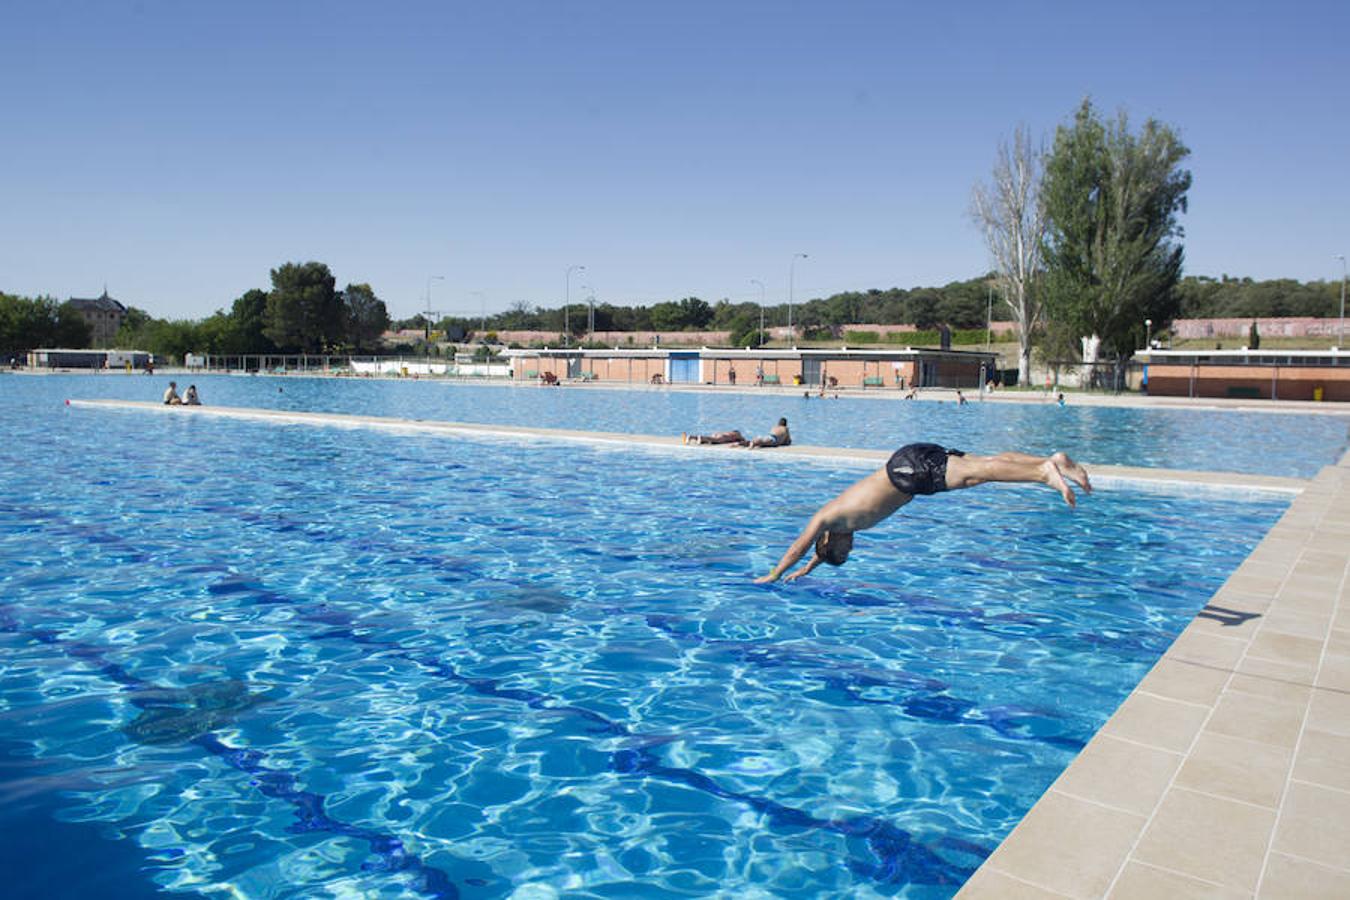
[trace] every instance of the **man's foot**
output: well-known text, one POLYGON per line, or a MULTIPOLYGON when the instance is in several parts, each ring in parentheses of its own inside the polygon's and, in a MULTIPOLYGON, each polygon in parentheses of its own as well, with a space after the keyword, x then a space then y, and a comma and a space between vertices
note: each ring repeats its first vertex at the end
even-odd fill
POLYGON ((1061 472, 1063 476, 1077 485, 1086 493, 1091 493, 1092 489, 1088 475, 1085 469, 1079 464, 1062 452, 1056 452, 1049 458, 1061 472))
POLYGON ((689 444, 689 437, 687 432, 681 432, 681 440, 682 444, 689 444))
POLYGON ((1059 492, 1066 502, 1071 508, 1076 506, 1076 498, 1060 470, 1053 461, 1048 459, 1043 464, 1042 468, 1046 484, 1059 492))

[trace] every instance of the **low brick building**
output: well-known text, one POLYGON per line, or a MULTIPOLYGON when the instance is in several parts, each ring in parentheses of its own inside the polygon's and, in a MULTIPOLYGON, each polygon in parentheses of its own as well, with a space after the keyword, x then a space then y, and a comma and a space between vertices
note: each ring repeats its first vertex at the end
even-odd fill
POLYGON ((995 370, 996 354, 990 352, 905 348, 890 350, 819 349, 783 350, 715 348, 685 349, 652 347, 636 349, 516 349, 503 351, 511 363, 514 380, 563 379, 606 382, 729 385, 822 385, 844 388, 958 387, 975 388, 995 370))
POLYGON ((1145 389, 1150 395, 1200 397, 1240 397, 1265 399, 1350 401, 1350 352, 1333 350, 1154 350, 1137 353, 1135 359, 1142 363, 1145 389))

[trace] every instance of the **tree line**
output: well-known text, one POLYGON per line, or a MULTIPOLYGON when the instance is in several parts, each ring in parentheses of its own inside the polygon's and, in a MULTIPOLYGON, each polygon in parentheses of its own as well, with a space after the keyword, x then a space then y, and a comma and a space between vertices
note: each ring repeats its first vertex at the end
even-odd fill
MULTIPOLYGON (((347 331, 337 330, 340 344, 289 340, 279 344, 268 334, 267 305, 271 292, 253 288, 235 300, 230 309, 197 321, 158 319, 132 306, 116 339, 117 345, 181 359, 185 353, 242 354, 316 352, 324 346, 378 353, 383 307, 367 285, 350 285, 340 293, 347 331)), ((937 287, 871 289, 809 299, 793 307, 794 324, 808 334, 821 329, 868 324, 910 324, 924 332, 945 323, 954 329, 983 329, 988 309, 996 322, 1013 316, 993 273, 937 287)), ((1333 317, 1339 313, 1340 281, 1257 280, 1224 276, 1184 276, 1177 285, 1178 318, 1256 318, 1290 316, 1333 317)), ((730 331, 733 346, 755 346, 758 340, 759 304, 687 299, 648 307, 599 304, 595 308, 596 330, 634 332, 688 330, 730 331)), ((0 353, 19 356, 36 347, 89 347, 91 332, 82 317, 67 305, 50 297, 25 298, 0 292, 0 353)), ((482 318, 446 317, 430 324, 420 315, 388 323, 388 327, 439 330, 457 339, 480 338, 488 331, 539 330, 563 334, 563 306, 548 310, 521 303, 506 311, 482 318)), ((585 339, 587 306, 574 303, 567 317, 574 340, 585 339)), ((766 329, 786 322, 786 304, 765 305, 766 329)), ((319 309, 332 307, 321 289, 319 309)), ((1155 336, 1164 329, 1160 320, 1154 328, 1155 336)))
MULTIPOLYGON (((1004 314, 987 275, 936 287, 874 289, 839 293, 823 298, 806 299, 793 305, 793 327, 803 333, 852 324, 912 324, 921 329, 934 328, 943 323, 955 328, 984 327, 992 298, 994 319, 1004 314)), ((695 296, 648 306, 602 303, 593 307, 594 327, 597 332, 730 331, 733 346, 757 346, 760 340, 761 304, 721 299, 711 303, 695 296)), ((419 315, 395 322, 395 327, 409 329, 433 328, 451 335, 512 330, 544 331, 581 339, 587 334, 589 306, 583 303, 549 308, 517 303, 504 312, 485 317, 445 317, 432 324, 419 315)), ((764 330, 784 325, 788 315, 786 302, 762 306, 764 330)))
MULTIPOLYGON (((339 291, 329 266, 319 262, 287 263, 271 271, 271 290, 252 289, 235 299, 230 307, 201 320, 158 319, 135 307, 129 307, 113 343, 120 348, 145 350, 157 355, 182 360, 187 353, 235 354, 308 353, 370 353, 380 349, 381 336, 391 323, 386 307, 367 283, 353 283, 339 291)), ((47 297, 32 299, 0 294, 0 349, 12 356, 37 347, 88 348, 91 329, 72 307, 47 297)))

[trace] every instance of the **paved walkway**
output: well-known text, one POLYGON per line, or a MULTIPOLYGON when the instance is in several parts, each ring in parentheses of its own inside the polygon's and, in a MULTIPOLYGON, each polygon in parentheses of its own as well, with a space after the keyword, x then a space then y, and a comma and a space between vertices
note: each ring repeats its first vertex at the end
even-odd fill
MULTIPOLYGON (((1309 481, 1238 474, 1092 466, 1094 479, 1296 492, 1290 508, 1080 754, 962 890, 960 898, 1217 898, 1350 897, 1350 458, 1350 454, 1309 481)), ((415 432, 637 445, 693 453, 729 453, 750 460, 828 460, 860 466, 880 464, 887 452, 797 445, 760 451, 682 445, 679 438, 223 407, 169 407, 156 403, 71 400, 71 406, 415 432)))

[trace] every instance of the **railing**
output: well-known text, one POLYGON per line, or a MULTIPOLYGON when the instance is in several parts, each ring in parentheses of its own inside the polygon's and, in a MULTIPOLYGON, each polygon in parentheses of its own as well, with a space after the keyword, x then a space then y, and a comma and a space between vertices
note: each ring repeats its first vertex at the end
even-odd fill
POLYGON ((510 378, 511 365, 500 362, 463 362, 442 357, 323 355, 307 354, 208 354, 194 359, 200 364, 187 367, 194 371, 234 373, 238 372, 285 375, 384 376, 408 377, 434 376, 456 378, 510 378))

